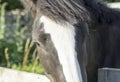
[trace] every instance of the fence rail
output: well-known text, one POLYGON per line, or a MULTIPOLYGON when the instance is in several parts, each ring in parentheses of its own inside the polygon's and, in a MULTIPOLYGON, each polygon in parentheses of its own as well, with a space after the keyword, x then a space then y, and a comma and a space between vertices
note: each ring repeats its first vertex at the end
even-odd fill
POLYGON ((31 73, 19 71, 6 68, 4 68, 0 67, 0 82, 50 82, 48 78, 46 76, 38 74, 31 73))
POLYGON ((120 82, 120 69, 108 68, 101 68, 100 70, 99 68, 98 75, 98 82, 120 82))

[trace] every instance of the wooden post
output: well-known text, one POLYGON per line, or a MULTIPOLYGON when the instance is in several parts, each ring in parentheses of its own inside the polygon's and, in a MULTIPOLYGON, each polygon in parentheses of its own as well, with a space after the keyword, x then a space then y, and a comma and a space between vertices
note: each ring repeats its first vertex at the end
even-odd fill
POLYGON ((108 68, 101 68, 100 70, 99 68, 98 75, 98 82, 120 82, 120 69, 108 68))

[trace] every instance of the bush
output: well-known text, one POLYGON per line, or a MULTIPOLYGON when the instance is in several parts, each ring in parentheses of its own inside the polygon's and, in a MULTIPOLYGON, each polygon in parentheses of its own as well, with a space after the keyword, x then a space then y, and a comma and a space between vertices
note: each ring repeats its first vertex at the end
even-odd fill
POLYGON ((6 7, 7 10, 15 9, 20 8, 18 9, 23 9, 23 7, 20 2, 19 0, 1 0, 1 3, 7 2, 8 5, 6 7))
POLYGON ((2 3, 4 4, 0 4, 0 66, 2 66, 14 69, 28 71, 28 72, 32 72, 37 73, 44 74, 43 69, 42 69, 37 56, 36 54, 36 50, 35 46, 28 37, 28 39, 26 39, 25 34, 25 28, 19 29, 20 28, 19 24, 21 20, 20 16, 17 17, 14 31, 11 33, 7 32, 10 30, 6 30, 6 25, 5 21, 6 23, 5 16, 5 8, 7 4, 8 3, 2 3))

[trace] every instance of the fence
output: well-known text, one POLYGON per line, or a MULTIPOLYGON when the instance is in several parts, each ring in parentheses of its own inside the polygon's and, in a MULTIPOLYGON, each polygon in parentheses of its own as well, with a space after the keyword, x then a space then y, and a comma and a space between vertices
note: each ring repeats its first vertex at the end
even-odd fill
POLYGON ((98 82, 120 82, 120 69, 106 68, 101 68, 100 70, 99 68, 98 75, 98 82))
POLYGON ((19 71, 14 70, 0 67, 0 82, 50 82, 46 76, 32 73, 25 72, 19 71))

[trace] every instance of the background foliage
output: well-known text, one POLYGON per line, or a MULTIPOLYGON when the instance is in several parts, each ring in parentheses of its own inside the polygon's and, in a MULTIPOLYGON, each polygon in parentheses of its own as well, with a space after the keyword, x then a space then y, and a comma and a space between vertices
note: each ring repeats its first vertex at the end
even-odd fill
MULTIPOLYGON (((36 48, 34 44, 31 41, 31 39, 25 36, 26 28, 20 27, 20 25, 21 17, 18 15, 15 20, 14 31, 13 31, 10 33, 11 30, 6 30, 8 29, 6 23, 6 12, 9 12, 5 10, 7 9, 6 8, 8 4, 8 2, 4 2, 0 3, 0 66, 6 67, 19 70, 23 70, 25 71, 37 73, 44 74, 44 72, 42 68, 40 63, 39 62, 38 57, 36 52, 36 48)), ((13 1, 11 0, 10 0, 11 2, 13 1)), ((17 5, 17 2, 16 3, 17 5)))
POLYGON ((19 0, 1 0, 1 3, 7 2, 8 5, 6 7, 7 10, 16 9, 17 8, 22 9, 23 7, 20 2, 19 0))

